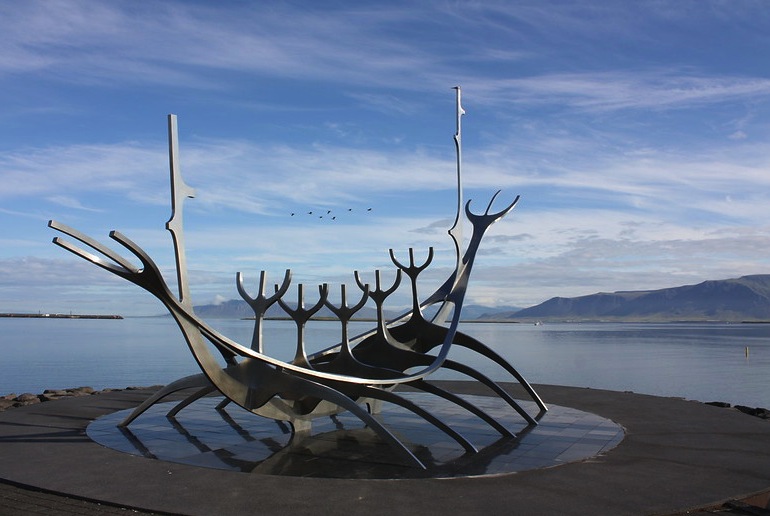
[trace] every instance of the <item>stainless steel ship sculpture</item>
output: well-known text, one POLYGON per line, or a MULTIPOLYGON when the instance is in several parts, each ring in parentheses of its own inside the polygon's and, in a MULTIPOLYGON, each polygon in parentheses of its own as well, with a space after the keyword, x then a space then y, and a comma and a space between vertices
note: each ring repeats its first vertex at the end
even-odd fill
POLYGON ((291 424, 295 437, 311 432, 312 420, 348 410, 390 445, 404 464, 425 469, 425 465, 375 416, 382 402, 392 403, 409 410, 459 443, 469 453, 476 453, 476 447, 446 423, 396 392, 396 387, 409 386, 444 399, 476 415, 505 437, 516 436, 489 414, 463 398, 428 381, 440 369, 450 369, 483 384, 520 415, 531 426, 548 409, 535 391, 511 364, 481 342, 457 330, 473 264, 485 231, 514 208, 519 197, 498 212, 490 212, 498 191, 481 214, 472 213, 469 201, 463 205, 461 158, 461 89, 456 87, 457 128, 454 137, 457 159, 457 214, 450 232, 457 256, 455 269, 441 286, 421 303, 418 296, 418 277, 434 259, 432 247, 420 265, 409 248, 407 264, 401 262, 391 248, 390 257, 396 269, 393 285, 383 287, 379 270, 374 272, 374 289, 356 271, 353 275, 361 296, 351 307, 347 303, 347 292, 342 284, 340 306, 329 302, 327 285, 319 286, 319 299, 310 309, 304 306, 303 284, 297 286, 297 305, 284 301, 292 280, 288 269, 281 284, 268 296, 264 270, 260 277, 258 295, 251 297, 244 288, 242 274, 237 274, 237 290, 254 311, 255 323, 251 346, 245 346, 222 335, 194 314, 187 276, 183 222, 183 203, 195 193, 184 181, 179 168, 177 122, 175 114, 168 117, 172 215, 166 226, 172 236, 175 254, 178 295, 169 288, 155 263, 139 246, 115 230, 109 236, 132 254, 140 262, 138 266, 108 247, 70 227, 52 220, 48 226, 86 245, 89 251, 57 236, 52 242, 92 263, 143 288, 160 300, 173 316, 202 372, 173 382, 156 392, 119 424, 125 428, 150 407, 174 392, 196 389, 168 413, 170 417, 203 396, 216 391, 225 397, 220 407, 232 402, 255 414, 291 424), (275 359, 263 352, 262 323, 267 309, 277 302, 298 326, 295 358, 289 362, 275 359), (539 410, 533 417, 498 384, 472 367, 447 358, 452 345, 464 347, 498 364, 522 385, 539 410), (338 345, 310 355, 306 352, 304 328, 309 319, 324 305, 330 309, 341 322, 342 336, 338 345), (386 321, 383 308, 387 298, 397 289, 404 275, 410 280, 412 309, 392 321, 386 321), (348 321, 370 300, 376 305, 377 325, 367 333, 351 338, 348 333, 348 321), (464 248, 463 215, 472 223, 472 234, 464 248), (437 313, 428 321, 422 311, 437 304, 437 313))

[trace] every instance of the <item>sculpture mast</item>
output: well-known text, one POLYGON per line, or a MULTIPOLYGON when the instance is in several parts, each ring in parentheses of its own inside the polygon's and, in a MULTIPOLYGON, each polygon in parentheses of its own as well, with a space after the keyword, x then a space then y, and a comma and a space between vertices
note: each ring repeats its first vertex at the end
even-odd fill
POLYGON ((174 247, 180 305, 192 309, 192 304, 187 276, 187 271, 183 225, 183 203, 186 198, 194 198, 195 190, 184 183, 178 161, 179 150, 177 128, 177 115, 168 114, 169 156, 172 214, 165 228, 171 233, 174 247))
MULTIPOLYGON (((461 86, 456 86, 456 109, 456 132, 454 136, 456 151, 457 201, 456 217, 453 225, 448 232, 454 243, 456 252, 456 266, 454 274, 429 298, 421 305, 425 306, 436 301, 436 297, 443 298, 444 302, 462 275, 463 265, 463 216, 462 156, 461 118, 465 113, 461 103, 461 86)), ((453 305, 445 302, 433 317, 432 322, 442 324, 451 312, 453 305)))
POLYGON ((461 104, 461 87, 457 86, 452 89, 456 89, 456 132, 454 136, 456 151, 457 194, 457 208, 455 221, 449 232, 455 243, 457 254, 457 272, 459 273, 461 267, 463 238, 463 197, 461 169, 462 165, 461 117, 466 113, 461 104))

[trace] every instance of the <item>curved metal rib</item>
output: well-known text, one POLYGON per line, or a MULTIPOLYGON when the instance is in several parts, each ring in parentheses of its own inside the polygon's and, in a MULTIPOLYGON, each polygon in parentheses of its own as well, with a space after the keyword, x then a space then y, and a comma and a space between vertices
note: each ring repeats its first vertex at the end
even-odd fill
POLYGON ((294 386, 297 390, 310 396, 314 396, 320 399, 325 399, 337 404, 352 413, 374 431, 398 453, 404 462, 420 469, 426 469, 425 465, 397 438, 384 426, 363 408, 346 395, 330 387, 306 378, 283 376, 288 383, 287 387, 294 386))
POLYGON ((483 420, 498 431, 503 437, 517 437, 490 415, 475 405, 455 394, 440 388, 424 380, 420 380, 409 384, 412 386, 445 399, 467 410, 483 420))
POLYGON ((465 449, 468 453, 476 453, 478 449, 461 434, 449 426, 429 412, 418 405, 389 391, 365 386, 360 390, 363 396, 379 399, 395 404, 407 409, 421 417, 452 438, 465 449))
POLYGON ((365 305, 369 298, 369 289, 367 284, 362 287, 363 294, 360 300, 352 307, 347 307, 346 290, 346 284, 340 285, 341 301, 340 306, 336 306, 325 297, 324 303, 337 317, 342 326, 342 336, 340 354, 338 358, 342 357, 346 360, 355 360, 351 354, 348 327, 349 322, 353 315, 365 305))
POLYGON ((212 385, 204 374, 196 374, 175 381, 158 390, 137 407, 133 410, 131 414, 118 424, 119 427, 126 427, 149 408, 156 403, 167 396, 181 390, 192 388, 200 388, 206 385, 212 385))
POLYGON ((291 280, 291 270, 287 268, 282 283, 272 296, 265 296, 266 278, 266 272, 261 270, 258 293, 255 297, 249 296, 243 285, 243 276, 241 272, 236 273, 236 286, 238 291, 241 296, 253 310, 255 317, 255 323, 252 337, 251 348, 261 354, 263 351, 262 325, 266 311, 285 294, 289 287, 291 280))
MULTIPOLYGON (((292 363, 305 368, 310 368, 310 366, 305 349, 304 334, 305 336, 305 327, 310 318, 323 307, 328 294, 328 288, 325 284, 319 287, 320 296, 318 301, 311 308, 306 309, 304 305, 304 289, 303 284, 298 284, 297 304, 296 308, 292 308, 279 297, 277 301, 282 308, 294 321, 297 327, 297 339, 295 355, 292 363)), ((276 291, 280 290, 276 285, 276 291)))
MULTIPOLYGON (((422 352, 392 347, 374 337, 371 337, 356 347, 354 354, 359 361, 368 364, 377 364, 382 367, 398 370, 403 370, 424 365, 430 362, 435 358, 425 353, 430 350, 426 346, 422 352)), ((480 382, 494 392, 526 420, 529 425, 536 425, 537 421, 514 399, 501 387, 492 380, 476 370, 464 364, 448 359, 444 362, 443 367, 466 375, 480 382)), ((468 336, 458 331, 455 342, 468 336)), ((410 385, 416 386, 425 380, 410 383, 410 385)), ((488 422, 486 418, 477 414, 488 422)))
POLYGON ((212 383, 208 382, 208 385, 200 389, 177 404, 167 413, 167 417, 173 418, 182 410, 191 404, 205 396, 218 390, 212 383))
POLYGON ((402 273, 401 269, 397 269, 395 278, 393 284, 387 289, 383 289, 381 283, 380 270, 375 270, 375 290, 370 290, 369 285, 362 282, 358 271, 353 272, 357 285, 363 290, 368 289, 370 298, 374 301, 376 309, 377 319, 376 335, 382 340, 395 347, 401 347, 400 343, 393 339, 387 328, 387 323, 384 313, 384 302, 391 294, 395 292, 401 283, 402 273))
MULTIPOLYGON (((475 379, 492 390, 494 392, 526 420, 529 425, 537 425, 537 418, 533 418, 515 399, 498 384, 482 373, 464 364, 458 362, 447 360, 444 365, 448 369, 456 371, 475 379)), ((540 399, 535 393, 534 398, 540 399)))

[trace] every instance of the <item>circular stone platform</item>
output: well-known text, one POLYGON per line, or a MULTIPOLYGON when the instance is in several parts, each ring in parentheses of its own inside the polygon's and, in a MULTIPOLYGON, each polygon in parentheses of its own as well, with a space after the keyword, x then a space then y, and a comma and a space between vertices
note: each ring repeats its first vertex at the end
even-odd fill
MULTIPOLYGON (((517 435, 513 438, 502 436, 482 420, 453 404, 429 394, 406 392, 402 396, 430 412, 464 436, 478 449, 479 453, 468 453, 456 442, 420 417, 401 407, 385 403, 378 417, 428 468, 421 470, 394 462, 394 451, 357 418, 348 413, 314 420, 312 436, 293 439, 287 424, 255 416, 233 404, 222 410, 215 410, 222 397, 205 398, 184 409, 174 419, 165 416, 177 403, 164 403, 153 406, 125 429, 116 425, 130 414, 130 410, 119 411, 99 418, 88 426, 87 433, 92 440, 109 448, 147 458, 217 469, 275 475, 338 478, 442 478, 496 475, 555 466, 596 456, 615 447, 623 438, 623 429, 608 419, 572 408, 553 405, 539 418, 538 425, 528 425, 512 407, 498 397, 466 395, 466 399, 489 414, 517 435)), ((539 410, 534 402, 520 402, 524 409, 534 416, 539 410)))
MULTIPOLYGON (((304 477, 245 473, 144 458, 104 447, 87 436, 87 427, 102 416, 135 407, 151 394, 151 390, 110 392, 17 408, 0 413, 0 483, 46 491, 46 503, 53 504, 47 513, 64 514, 72 501, 64 496, 99 502, 92 514, 103 514, 104 504, 163 513, 190 515, 290 514, 294 516, 331 513, 374 516, 404 512, 431 515, 489 514, 600 515, 682 514, 694 508, 717 506, 729 499, 739 499, 770 489, 770 422, 735 411, 680 399, 573 387, 537 385, 536 390, 549 405, 569 407, 614 421, 625 429, 625 437, 615 448, 589 459, 515 473, 471 477, 382 480, 304 477), (59 511, 52 493, 63 495, 59 511)), ((458 394, 478 396, 486 390, 470 382, 441 382, 441 386, 458 394)), ((0 514, 29 514, 29 508, 0 494, 0 514)), ((526 399, 526 394, 517 385, 504 385, 515 398, 526 399)), ((198 441, 208 444, 207 435, 197 435, 198 441)))

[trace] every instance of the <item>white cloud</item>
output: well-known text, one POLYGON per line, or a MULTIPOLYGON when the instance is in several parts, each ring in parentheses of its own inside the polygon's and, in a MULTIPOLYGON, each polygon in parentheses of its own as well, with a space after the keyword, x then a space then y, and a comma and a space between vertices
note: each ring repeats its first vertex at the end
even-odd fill
MULTIPOLYGON (((570 32, 593 41, 610 32, 649 42, 650 37, 641 30, 627 30, 635 25, 624 8, 593 5, 576 8, 518 4, 444 8, 439 4, 406 8, 294 9, 286 6, 252 7, 232 5, 227 9, 181 3, 134 5, 71 1, 53 6, 35 1, 4 8, 1 25, 6 41, 0 64, 0 73, 53 72, 46 77, 65 81, 159 83, 206 89, 227 89, 227 78, 211 74, 212 70, 259 76, 323 80, 338 84, 374 87, 387 83, 390 90, 428 91, 460 82, 474 92, 475 102, 493 105, 563 105, 581 110, 662 109, 770 95, 770 80, 760 76, 715 76, 700 74, 689 67, 634 66, 595 71, 533 73, 512 67, 510 72, 496 67, 493 73, 479 73, 479 68, 466 65, 482 57, 510 64, 540 56, 542 43, 531 51, 494 46, 489 32, 524 41, 530 26, 542 31, 537 40, 556 34, 561 41, 570 32), (415 29, 407 31, 408 39, 393 37, 393 31, 419 22, 431 24, 433 30, 451 37, 453 44, 435 47, 415 29), (587 12, 609 21, 599 25, 587 12), (498 21, 499 15, 512 19, 511 26, 498 21), (457 28, 463 27, 467 33, 457 38, 457 28)), ((350 95, 377 107, 406 112, 412 109, 409 102, 378 93, 354 92, 350 95)), ((692 9, 683 9, 674 14, 680 22, 692 14, 692 9)), ((657 19, 655 12, 640 11, 645 23, 657 19)))
POLYGON ((742 140, 747 138, 749 136, 743 131, 741 129, 730 134, 728 137, 729 138, 733 140, 742 140))
POLYGON ((69 208, 86 211, 93 212, 99 212, 104 210, 92 208, 85 206, 77 199, 67 196, 57 195, 46 198, 51 202, 69 208))
POLYGON ((47 289, 69 303, 152 309, 135 290, 73 257, 59 259, 40 221, 51 211, 100 240, 112 224, 147 249, 167 272, 172 268, 170 241, 162 228, 168 214, 167 150, 134 123, 135 111, 171 104, 192 113, 194 130, 181 121, 181 163, 187 182, 197 189, 197 198, 186 205, 191 280, 196 301, 234 297, 233 273, 239 269, 254 277, 264 267, 275 278, 292 266, 301 281, 350 281, 352 268, 390 267, 386 248, 422 250, 433 244, 442 251, 426 282, 440 282, 454 259, 446 231, 454 214, 453 105, 434 96, 462 83, 466 101, 465 193, 478 212, 495 189, 504 188, 499 204, 522 192, 521 205, 491 231, 481 250, 470 293, 472 300, 529 305, 551 295, 574 295, 621 288, 649 288, 765 270, 770 151, 766 121, 770 79, 741 48, 761 50, 769 44, 762 5, 685 2, 642 4, 531 2, 361 4, 339 7, 292 4, 281 5, 99 2, 73 0, 54 4, 39 2, 0 5, 0 82, 22 94, 0 118, 9 136, 0 149, 2 240, 0 299, 42 300, 47 289), (124 130, 97 134, 88 130, 106 105, 124 130), (336 224, 297 215, 311 211, 341 213, 336 224), (713 45, 719 45, 729 63, 715 57, 713 45), (717 26, 726 28, 718 42, 712 37, 717 26), (54 258, 17 258, 29 254, 54 258))
POLYGON ((26 148, 16 151, 0 153, 0 180, 4 183, 0 193, 0 198, 19 196, 43 195, 60 204, 62 199, 71 198, 70 192, 105 191, 130 192, 139 189, 152 190, 152 185, 163 182, 165 177, 152 172, 166 168, 167 153, 162 151, 161 145, 148 147, 130 143, 110 145, 77 145, 39 148, 26 148))
POLYGON ((433 58, 399 39, 371 37, 401 22, 419 20, 420 12, 413 9, 317 9, 301 10, 279 5, 225 9, 180 3, 125 7, 120 4, 71 1, 54 6, 33 2, 5 9, 0 23, 7 40, 5 58, 0 64, 7 73, 69 70, 68 77, 78 81, 113 81, 118 77, 134 81, 181 83, 196 87, 223 87, 223 82, 202 71, 214 69, 305 78, 309 76, 371 84, 382 74, 402 74, 408 70, 428 66, 433 58), (369 42, 365 47, 350 43, 362 40, 369 42))
POLYGON ((642 109, 683 109, 703 105, 770 96, 770 80, 762 77, 739 77, 698 75, 686 70, 666 69, 647 69, 643 70, 561 73, 533 75, 526 77, 489 79, 468 77, 461 82, 478 96, 477 102, 494 105, 511 104, 529 107, 536 106, 563 106, 574 110, 604 112, 613 110, 642 109))

